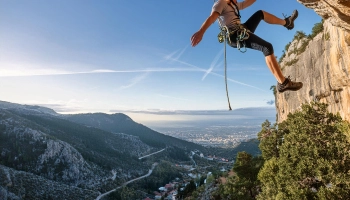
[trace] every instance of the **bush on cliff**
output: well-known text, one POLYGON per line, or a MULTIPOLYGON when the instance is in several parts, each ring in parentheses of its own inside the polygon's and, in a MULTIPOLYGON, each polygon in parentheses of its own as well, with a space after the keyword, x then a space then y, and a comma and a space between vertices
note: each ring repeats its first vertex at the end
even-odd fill
POLYGON ((258 199, 343 199, 350 196, 350 125, 339 116, 328 112, 326 104, 313 102, 309 104, 302 105, 302 109, 293 114, 289 114, 287 120, 277 125, 272 125, 267 121, 263 124, 261 132, 258 134, 260 142, 260 147, 265 163, 258 175, 261 185, 261 192, 257 198, 258 199))

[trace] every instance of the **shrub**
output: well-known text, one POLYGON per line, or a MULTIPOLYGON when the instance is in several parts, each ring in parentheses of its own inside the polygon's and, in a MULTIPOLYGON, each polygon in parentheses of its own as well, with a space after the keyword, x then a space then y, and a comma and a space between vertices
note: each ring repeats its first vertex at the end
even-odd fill
POLYGON ((350 124, 337 115, 327 112, 327 104, 316 102, 311 103, 302 105, 301 110, 289 115, 287 119, 283 122, 272 126, 268 121, 263 124, 262 130, 259 134, 260 146, 265 163, 258 175, 261 185, 262 192, 259 194, 258 199, 339 199, 350 196, 350 159, 349 155, 350 149, 350 124))

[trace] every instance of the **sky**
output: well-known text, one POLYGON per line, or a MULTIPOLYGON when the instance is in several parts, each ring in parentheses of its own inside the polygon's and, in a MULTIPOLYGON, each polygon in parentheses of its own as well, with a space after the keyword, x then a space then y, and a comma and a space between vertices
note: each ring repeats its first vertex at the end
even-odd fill
MULTIPOLYGON (((211 11, 213 0, 207 0, 149 1, 95 0, 12 0, 0 0, 0 100, 16 103, 41 105, 51 108, 60 113, 73 113, 102 112, 109 113, 122 112, 130 115, 135 121, 146 122, 157 120, 184 120, 184 116, 199 116, 197 111, 215 112, 219 110, 226 117, 228 110, 224 77, 224 45, 216 40, 220 28, 216 22, 206 32, 201 43, 195 47, 191 47, 190 38, 200 27, 211 11)), ((276 84, 276 80, 266 66, 264 57, 261 52, 249 49, 244 54, 227 45, 227 68, 228 90, 232 109, 249 108, 262 108, 274 109, 274 97, 270 87, 276 84)), ((263 10, 282 18, 284 14, 289 16, 296 8, 300 13, 293 30, 288 30, 283 26, 267 24, 262 21, 255 33, 273 44, 276 57, 281 56, 286 44, 292 40, 296 31, 303 31, 310 35, 313 25, 322 19, 312 10, 293 0, 260 0, 240 12, 244 23, 256 10, 263 10)))

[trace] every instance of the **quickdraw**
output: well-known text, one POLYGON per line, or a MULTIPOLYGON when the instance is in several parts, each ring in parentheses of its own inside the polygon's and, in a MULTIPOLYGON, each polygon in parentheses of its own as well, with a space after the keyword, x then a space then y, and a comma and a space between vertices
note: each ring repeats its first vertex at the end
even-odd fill
POLYGON ((249 37, 249 30, 244 27, 241 25, 239 26, 241 27, 237 32, 237 36, 236 40, 237 48, 240 52, 245 53, 247 50, 245 42, 245 39, 246 41, 249 37), (244 50, 242 52, 241 47, 241 42, 243 45, 244 50))
POLYGON ((232 34, 237 33, 236 41, 236 45, 237 49, 243 53, 245 53, 247 50, 245 42, 249 37, 249 32, 251 32, 242 25, 240 25, 238 26, 240 27, 233 31, 231 31, 226 27, 228 26, 223 26, 222 25, 221 30, 217 37, 218 37, 218 41, 222 44, 225 40, 227 38, 229 45, 232 46, 231 35, 234 35, 232 34), (243 45, 244 50, 241 50, 242 47, 243 45), (242 46, 240 45, 242 44, 242 46))

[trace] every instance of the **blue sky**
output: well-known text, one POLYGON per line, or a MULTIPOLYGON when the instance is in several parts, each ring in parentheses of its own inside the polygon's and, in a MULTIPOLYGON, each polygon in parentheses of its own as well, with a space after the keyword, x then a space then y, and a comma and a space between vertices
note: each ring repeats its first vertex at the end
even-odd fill
MULTIPOLYGON (((164 119, 165 115, 156 115, 165 111, 172 113, 179 111, 218 110, 228 110, 224 80, 223 53, 223 45, 217 42, 218 25, 214 24, 209 28, 200 44, 194 48, 190 46, 190 38, 199 28, 210 13, 213 1, 209 0, 152 1, 90 0, 30 0, 0 0, 0 100, 24 104, 35 104, 44 105, 62 113, 101 112, 119 112, 130 113, 137 121, 159 119, 164 119), (148 117, 140 113, 152 113, 148 117)), ((274 97, 269 88, 277 82, 266 66, 263 54, 249 49, 245 54, 229 47, 227 52, 228 72, 228 86, 232 109, 255 107, 268 107, 272 109, 274 97)), ((288 0, 265 0, 259 1, 241 12, 243 22, 257 10, 262 9, 283 18, 282 13, 290 15, 294 9, 298 9, 299 17, 295 23, 295 28, 289 31, 284 27, 261 22, 255 33, 273 44, 276 56, 280 57, 286 44, 291 41, 296 31, 300 30, 309 35, 314 24, 320 22, 321 18, 312 11, 296 1, 288 0)))

